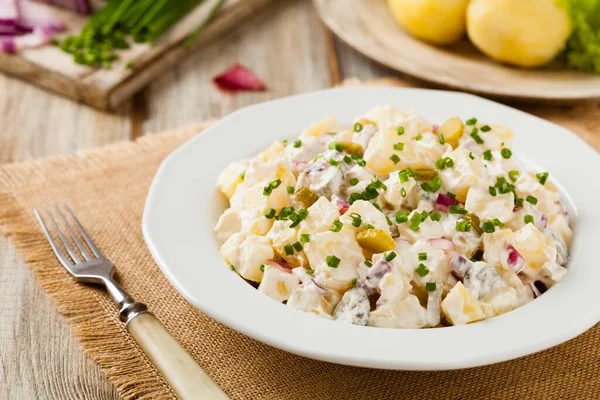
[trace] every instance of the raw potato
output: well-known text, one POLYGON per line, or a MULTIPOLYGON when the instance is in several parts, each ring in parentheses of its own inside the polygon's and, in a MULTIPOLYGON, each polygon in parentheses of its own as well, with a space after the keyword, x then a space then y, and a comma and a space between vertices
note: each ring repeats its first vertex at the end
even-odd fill
POLYGON ((392 15, 398 24, 400 25, 416 38, 440 45, 446 45, 454 43, 463 37, 465 32, 465 13, 469 0, 388 0, 388 6, 392 15))
POLYGON ((467 9, 467 30, 469 38, 477 48, 491 58, 498 61, 525 67, 535 67, 544 65, 554 59, 563 48, 571 33, 572 28, 569 16, 554 0, 472 0, 467 9))

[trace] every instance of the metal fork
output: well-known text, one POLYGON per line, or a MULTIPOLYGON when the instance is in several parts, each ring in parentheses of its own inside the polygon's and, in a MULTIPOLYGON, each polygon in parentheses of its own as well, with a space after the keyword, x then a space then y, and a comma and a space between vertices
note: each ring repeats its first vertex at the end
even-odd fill
POLYGON ((66 254, 54 238, 43 217, 37 209, 33 211, 53 251, 61 263, 77 282, 93 283, 103 285, 120 308, 120 319, 124 321, 129 332, 144 352, 181 399, 229 399, 185 350, 169 333, 156 317, 148 311, 145 304, 134 301, 118 284, 114 279, 115 267, 99 250, 69 207, 64 203, 64 208, 71 221, 71 224, 58 205, 54 203, 55 212, 64 226, 62 230, 49 209, 43 207, 59 241, 66 250, 66 254), (78 251, 74 250, 73 243, 78 251))

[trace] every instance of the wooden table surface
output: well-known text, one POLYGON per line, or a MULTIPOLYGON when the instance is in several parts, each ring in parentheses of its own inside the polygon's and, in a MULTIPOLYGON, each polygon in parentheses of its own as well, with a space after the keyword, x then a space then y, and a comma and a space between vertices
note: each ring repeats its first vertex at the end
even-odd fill
MULTIPOLYGON (((366 79, 394 75, 391 71, 367 60, 331 35, 320 22, 309 0, 278 0, 229 34, 194 54, 166 73, 137 95, 116 114, 105 113, 57 96, 13 78, 0 75, 0 163, 17 162, 61 153, 66 154, 189 124, 223 116, 240 107, 273 98, 329 87, 351 77, 366 79), (266 92, 228 95, 219 92, 211 85, 211 78, 235 62, 243 62, 264 79, 270 89, 266 92)), ((117 399, 118 395, 96 364, 84 355, 72 333, 47 296, 41 291, 28 268, 4 238, 0 238, 0 399, 117 399)), ((574 118, 593 110, 588 127, 578 133, 599 148, 598 117, 600 110, 596 103, 582 106, 562 108, 563 114, 574 118)), ((529 107, 530 111, 552 119, 557 109, 529 107)), ((400 76, 407 86, 427 86, 419 82, 400 76)), ((561 121, 569 126, 568 119, 561 121)))

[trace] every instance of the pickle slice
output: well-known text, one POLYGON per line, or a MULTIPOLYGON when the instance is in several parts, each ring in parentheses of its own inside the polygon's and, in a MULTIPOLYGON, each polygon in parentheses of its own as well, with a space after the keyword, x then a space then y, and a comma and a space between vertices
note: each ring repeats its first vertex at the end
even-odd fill
POLYGON ((305 187, 301 187, 300 189, 296 190, 295 195, 296 199, 302 203, 307 208, 314 204, 319 198, 319 196, 311 190, 310 189, 305 187))
POLYGON ((394 241, 390 235, 382 230, 378 229, 369 229, 362 231, 357 234, 357 241, 361 247, 368 251, 372 253, 381 253, 395 249, 396 245, 394 241))
POLYGON ((481 223, 479 217, 475 214, 470 213, 463 216, 463 219, 471 223, 471 226, 480 236, 483 232, 481 228, 481 223))
POLYGON ((430 169, 416 169, 414 170, 415 174, 415 180, 422 181, 429 181, 435 178, 437 174, 436 170, 430 169))
POLYGON ((454 149, 458 147, 459 141, 463 134, 464 130, 464 126, 462 120, 458 117, 452 117, 439 127, 438 132, 443 135, 445 142, 450 144, 454 149))

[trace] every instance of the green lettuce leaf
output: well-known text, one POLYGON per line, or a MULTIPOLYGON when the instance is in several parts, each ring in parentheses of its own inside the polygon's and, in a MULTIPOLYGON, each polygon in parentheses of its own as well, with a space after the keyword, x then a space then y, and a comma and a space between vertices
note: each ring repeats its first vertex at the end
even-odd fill
POLYGON ((565 51, 563 55, 569 67, 575 69, 600 73, 600 0, 559 0, 571 17, 573 27, 573 31, 566 45, 565 51))

